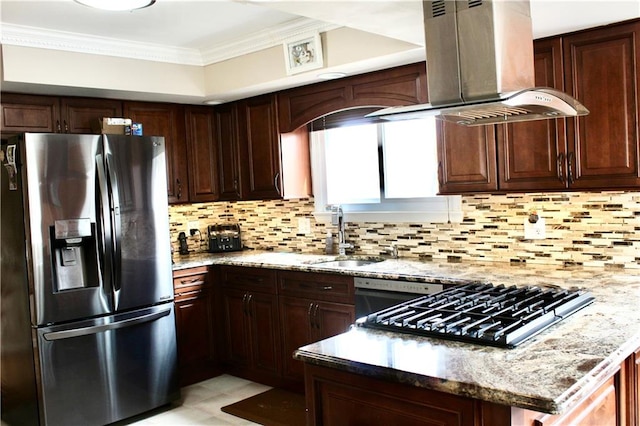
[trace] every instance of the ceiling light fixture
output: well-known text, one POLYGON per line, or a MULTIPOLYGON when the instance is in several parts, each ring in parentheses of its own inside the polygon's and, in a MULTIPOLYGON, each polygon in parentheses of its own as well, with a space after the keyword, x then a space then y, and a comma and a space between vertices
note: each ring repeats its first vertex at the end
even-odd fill
POLYGON ((144 8, 154 4, 156 0, 75 0, 77 3, 94 8, 112 11, 129 11, 144 8))

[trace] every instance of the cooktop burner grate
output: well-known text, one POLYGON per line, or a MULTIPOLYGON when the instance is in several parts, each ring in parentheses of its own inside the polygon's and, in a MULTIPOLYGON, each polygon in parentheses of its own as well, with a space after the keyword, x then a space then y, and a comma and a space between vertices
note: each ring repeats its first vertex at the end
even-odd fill
POLYGON ((459 287, 455 287, 433 294, 417 298, 368 315, 357 320, 356 325, 365 327, 496 346, 513 348, 547 328, 593 302, 594 298, 589 293, 579 290, 567 290, 558 288, 522 287, 485 284, 470 284, 459 287))

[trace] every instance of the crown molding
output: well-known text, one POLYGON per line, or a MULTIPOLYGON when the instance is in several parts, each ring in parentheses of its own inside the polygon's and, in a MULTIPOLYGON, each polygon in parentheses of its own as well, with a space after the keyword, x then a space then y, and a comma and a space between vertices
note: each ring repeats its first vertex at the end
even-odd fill
POLYGON ((341 27, 340 25, 318 21, 307 18, 300 18, 275 27, 268 28, 248 35, 240 39, 231 40, 221 44, 201 51, 204 65, 208 65, 276 46, 280 45, 286 41, 313 33, 320 33, 329 31, 341 27))
POLYGON ((191 65, 202 65, 202 59, 199 51, 195 49, 186 49, 147 43, 136 43, 127 41, 84 34, 50 30, 46 30, 38 28, 3 23, 0 41, 5 45, 39 48, 118 57, 191 65))
POLYGON ((141 43, 77 33, 49 30, 32 27, 2 23, 0 42, 4 45, 9 45, 66 51, 73 52, 179 64, 201 66, 208 65, 282 44, 286 40, 306 33, 317 32, 325 32, 340 26, 304 18, 300 18, 280 26, 258 31, 242 38, 227 41, 222 45, 200 50, 159 45, 148 43, 141 43))

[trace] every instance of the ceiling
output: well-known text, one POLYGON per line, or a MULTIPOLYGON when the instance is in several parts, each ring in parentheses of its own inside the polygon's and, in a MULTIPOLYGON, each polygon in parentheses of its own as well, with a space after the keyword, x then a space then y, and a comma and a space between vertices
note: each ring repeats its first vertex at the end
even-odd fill
MULTIPOLYGON (((424 45, 421 0, 304 0, 290 1, 268 0, 157 0, 152 7, 128 12, 110 12, 98 11, 76 3, 72 0, 0 0, 1 43, 72 50, 78 47, 114 45, 111 56, 115 50, 125 56, 133 52, 160 51, 154 59, 192 65, 206 65, 282 43, 283 39, 304 31, 323 31, 344 26, 420 45, 424 45)), ((640 17, 640 0, 530 0, 534 37, 538 38, 634 18, 640 17)), ((376 68, 385 66, 377 62, 376 68)))

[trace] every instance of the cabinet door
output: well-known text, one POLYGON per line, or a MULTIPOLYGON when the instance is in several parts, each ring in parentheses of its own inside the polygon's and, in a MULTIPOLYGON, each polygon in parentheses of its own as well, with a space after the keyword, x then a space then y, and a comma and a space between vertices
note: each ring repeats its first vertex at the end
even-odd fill
POLYGON ((355 321, 355 307, 352 305, 348 305, 325 302, 318 302, 315 312, 313 326, 315 327, 314 340, 321 340, 346 332, 355 321))
MULTIPOLYGON (((498 185, 500 190, 549 190, 566 188, 566 152, 565 119, 539 120, 498 126, 498 159, 500 181, 498 185)), ((560 37, 535 42, 535 86, 552 87, 564 91, 562 69, 562 47, 560 37)))
POLYGON ((456 426, 482 424, 495 426, 507 424, 502 422, 488 422, 483 419, 482 407, 478 401, 468 398, 367 377, 367 376, 309 364, 305 375, 307 416, 307 425, 427 425, 456 426))
POLYGON ((237 200, 241 199, 240 188, 239 161, 239 150, 237 104, 233 103, 226 105, 216 107, 214 116, 215 118, 215 141, 219 156, 219 171, 218 175, 219 193, 219 199, 224 200, 237 200))
POLYGON ((311 300, 282 296, 280 298, 280 307, 283 349, 283 376, 288 379, 300 382, 304 381, 304 371, 302 362, 292 358, 293 352, 300 347, 313 342, 311 323, 311 318, 314 311, 315 304, 311 300))
POLYGON ((61 108, 61 123, 63 133, 88 134, 96 133, 94 130, 96 122, 104 117, 122 117, 122 102, 117 100, 82 98, 62 98, 60 102, 61 108))
POLYGON ((280 304, 283 348, 284 354, 283 375, 288 379, 302 383, 304 379, 303 363, 292 358, 294 351, 305 345, 346 332, 355 320, 355 309, 353 305, 316 301, 308 299, 301 299, 293 297, 280 296, 280 304))
POLYGON ((254 292, 249 294, 247 302, 250 327, 252 363, 251 362, 253 373, 259 377, 276 377, 280 375, 281 369, 281 362, 280 333, 277 296, 268 294, 254 292))
POLYGON ((247 302, 248 294, 244 291, 236 289, 224 288, 221 293, 222 311, 223 340, 221 353, 222 361, 227 364, 242 368, 248 367, 250 362, 250 354, 249 329, 247 307, 247 302))
POLYGON ((638 86, 640 82, 638 63, 640 56, 640 22, 606 27, 578 33, 565 37, 563 43, 566 90, 591 110, 589 115, 567 121, 567 129, 569 148, 568 156, 570 172, 570 185, 574 188, 609 188, 638 187, 640 183, 640 174, 638 154, 638 86))
POLYGON ((184 122, 184 111, 182 107, 171 104, 136 102, 124 102, 124 115, 143 126, 143 134, 150 136, 164 136, 166 153, 168 199, 169 203, 179 203, 188 201, 187 159, 184 122))
POLYGON ((279 141, 277 124, 275 95, 267 95, 249 99, 241 102, 239 108, 241 158, 240 159, 242 179, 242 199, 277 199, 281 198, 279 141))
POLYGON ((2 93, 1 104, 0 129, 3 133, 8 134, 24 132, 57 132, 61 130, 60 117, 59 102, 58 98, 53 97, 25 95, 6 93, 2 93))
POLYGON ((215 326, 213 293, 207 266, 174 271, 173 278, 175 296, 176 328, 177 336, 179 373, 181 387, 207 379, 215 375, 217 367, 216 358, 214 326, 215 326))
POLYGON ((214 331, 213 302, 211 293, 205 291, 182 295, 175 303, 179 369, 181 386, 186 386, 209 378, 214 375, 216 364, 214 338, 214 331))
POLYGON ((214 113, 211 107, 187 107, 185 115, 186 124, 188 168, 189 174, 189 201, 194 202, 205 202, 216 201, 219 195, 218 186, 218 159, 216 145, 214 140, 215 132, 214 113))
POLYGON ((468 127, 438 120, 438 161, 440 190, 440 194, 446 194, 470 192, 496 191, 498 188, 496 170, 496 145, 495 126, 476 126, 468 127))

